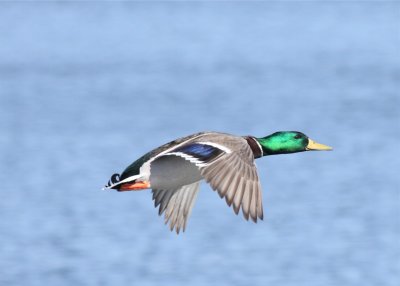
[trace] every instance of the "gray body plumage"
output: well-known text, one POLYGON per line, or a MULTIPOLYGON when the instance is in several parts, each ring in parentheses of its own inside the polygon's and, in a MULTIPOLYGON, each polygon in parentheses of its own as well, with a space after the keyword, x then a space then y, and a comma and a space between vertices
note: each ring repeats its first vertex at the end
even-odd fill
POLYGON ((163 189, 172 190, 180 188, 184 185, 188 185, 200 181, 202 178, 201 173, 198 167, 194 164, 188 161, 181 157, 170 155, 172 156, 162 156, 156 160, 151 163, 151 167, 150 182, 153 189, 163 189))

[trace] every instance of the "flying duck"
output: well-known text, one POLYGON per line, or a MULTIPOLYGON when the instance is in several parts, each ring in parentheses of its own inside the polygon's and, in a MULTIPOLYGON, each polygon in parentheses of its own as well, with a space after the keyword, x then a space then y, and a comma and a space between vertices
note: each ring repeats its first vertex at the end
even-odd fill
POLYGON ((132 163, 120 174, 113 174, 104 189, 114 189, 120 192, 152 189, 153 199, 155 203, 155 207, 159 207, 159 215, 165 214, 165 223, 169 223, 171 231, 175 229, 178 234, 181 229, 185 231, 188 219, 193 208, 199 190, 200 182, 204 179, 221 198, 224 198, 229 206, 233 205, 234 212, 238 214, 241 209, 245 219, 257 222, 257 218, 263 220, 262 191, 255 163, 255 159, 265 156, 319 150, 332 150, 331 147, 315 142, 302 133, 295 131, 280 131, 265 137, 259 138, 251 136, 237 136, 225 133, 215 132, 201 132, 177 139, 161 146, 147 153, 132 163))

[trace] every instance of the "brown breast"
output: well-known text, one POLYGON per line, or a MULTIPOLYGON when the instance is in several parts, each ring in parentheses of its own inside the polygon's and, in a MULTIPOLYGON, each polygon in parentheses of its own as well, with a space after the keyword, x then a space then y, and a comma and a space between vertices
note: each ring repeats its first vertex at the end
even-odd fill
POLYGON ((254 137, 250 136, 244 136, 244 140, 245 138, 250 147, 253 152, 255 160, 257 158, 259 158, 263 156, 263 154, 262 147, 260 145, 256 140, 254 137))

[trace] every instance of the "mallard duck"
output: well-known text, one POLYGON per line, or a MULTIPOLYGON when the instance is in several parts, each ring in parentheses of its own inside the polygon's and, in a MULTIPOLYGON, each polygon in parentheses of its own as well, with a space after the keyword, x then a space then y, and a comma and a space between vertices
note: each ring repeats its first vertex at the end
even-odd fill
POLYGON ((309 138, 303 133, 295 131, 281 131, 262 138, 258 138, 251 136, 238 136, 217 132, 201 132, 177 139, 153 150, 144 155, 131 164, 120 174, 113 174, 104 189, 114 189, 120 192, 152 189, 152 196, 155 203, 155 207, 159 207, 159 215, 165 214, 165 224, 169 222, 171 231, 175 229, 178 234, 181 229, 185 231, 188 219, 193 208, 199 189, 200 181, 204 179, 221 198, 225 198, 226 202, 229 206, 233 205, 233 211, 237 214, 241 208, 245 219, 257 222, 257 219, 263 219, 262 193, 259 178, 254 160, 265 156, 319 150, 333 150, 328 146, 317 143, 309 138))

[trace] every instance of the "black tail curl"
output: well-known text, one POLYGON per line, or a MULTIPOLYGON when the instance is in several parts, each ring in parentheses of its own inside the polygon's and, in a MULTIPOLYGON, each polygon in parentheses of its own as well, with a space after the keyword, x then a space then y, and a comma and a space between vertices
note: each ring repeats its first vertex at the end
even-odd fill
POLYGON ((113 185, 119 182, 120 180, 120 174, 116 173, 112 175, 106 186, 108 188, 109 188, 113 185))

